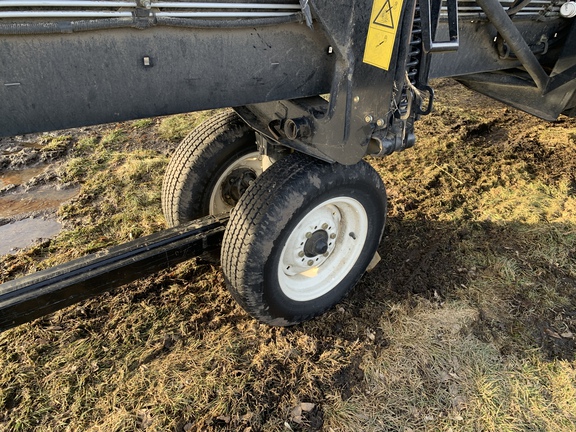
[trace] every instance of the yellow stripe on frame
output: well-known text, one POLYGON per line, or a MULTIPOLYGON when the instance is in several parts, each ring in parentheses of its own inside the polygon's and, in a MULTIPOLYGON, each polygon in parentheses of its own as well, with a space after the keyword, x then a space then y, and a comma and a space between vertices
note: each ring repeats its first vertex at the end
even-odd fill
POLYGON ((374 0, 365 48, 363 62, 385 70, 389 69, 396 36, 400 23, 400 17, 404 0, 374 0))

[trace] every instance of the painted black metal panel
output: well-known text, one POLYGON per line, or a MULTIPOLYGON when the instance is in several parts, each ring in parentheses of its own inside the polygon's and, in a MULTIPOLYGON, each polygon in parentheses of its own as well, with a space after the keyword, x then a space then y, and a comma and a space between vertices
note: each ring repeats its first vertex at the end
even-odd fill
POLYGON ((184 29, 164 27, 142 30, 128 29, 57 35, 29 36, 3 36, 0 41, 0 134, 4 136, 199 110, 315 95, 329 91, 333 70, 333 57, 328 52, 328 43, 321 32, 314 32, 304 25, 295 23, 272 27, 233 29, 184 29))

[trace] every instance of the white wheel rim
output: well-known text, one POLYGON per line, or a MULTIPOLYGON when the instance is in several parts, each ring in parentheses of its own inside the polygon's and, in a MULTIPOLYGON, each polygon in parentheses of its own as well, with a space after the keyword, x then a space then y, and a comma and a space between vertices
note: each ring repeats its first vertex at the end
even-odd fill
POLYGON ((222 189, 225 182, 228 181, 228 178, 233 171, 240 168, 246 168, 254 171, 257 177, 262 174, 262 162, 260 153, 256 151, 243 156, 230 165, 219 177, 211 193, 209 207, 209 213, 213 215, 230 212, 233 207, 224 200, 222 189))
POLYGON ((278 279, 281 290, 290 299, 301 302, 308 301, 321 297, 336 287, 349 273, 361 254, 366 242, 368 230, 368 215, 360 202, 350 197, 337 197, 324 202, 305 215, 292 232, 282 250, 278 270, 278 279), (324 230, 328 235, 328 246, 326 252, 312 257, 306 256, 304 249, 306 242, 310 236, 319 230, 324 230))

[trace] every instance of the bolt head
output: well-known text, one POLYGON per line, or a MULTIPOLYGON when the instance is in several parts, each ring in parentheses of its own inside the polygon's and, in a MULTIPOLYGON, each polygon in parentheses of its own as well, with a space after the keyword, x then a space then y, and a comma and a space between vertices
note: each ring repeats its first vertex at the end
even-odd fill
POLYGON ((308 266, 312 266, 314 263, 314 261, 312 260, 310 260, 307 262, 308 266))
POLYGON ((312 233, 311 232, 307 232, 305 236, 306 238, 310 238, 312 235, 312 233))
POLYGON ((355 96, 353 99, 354 103, 358 103, 360 101, 360 97, 359 96, 355 96))
POLYGON ((336 237, 336 235, 337 234, 334 233, 330 234, 330 238, 333 239, 337 238, 336 237))
POLYGON ((366 117, 365 115, 365 121, 366 123, 370 123, 373 122, 373 117, 371 115, 367 115, 366 117))
POLYGON ((299 257, 304 257, 305 254, 304 251, 300 251, 298 254, 299 257))
POLYGON ((328 229, 329 225, 326 223, 325 222, 322 226, 323 231, 324 230, 328 229))
POLYGON ((386 124, 385 123, 384 119, 380 119, 382 118, 378 119, 376 123, 378 127, 382 127, 386 124))

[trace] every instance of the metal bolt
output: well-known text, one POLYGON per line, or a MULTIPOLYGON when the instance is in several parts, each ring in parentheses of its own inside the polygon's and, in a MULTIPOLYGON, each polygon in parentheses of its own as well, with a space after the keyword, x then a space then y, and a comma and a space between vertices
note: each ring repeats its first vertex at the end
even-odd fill
POLYGON ((305 237, 309 239, 312 235, 312 234, 313 233, 309 232, 307 233, 306 233, 305 237))
POLYGON ((304 257, 305 253, 302 251, 301 250, 298 254, 299 257, 304 257))
POLYGON ((337 238, 336 237, 336 235, 337 234, 334 233, 330 234, 330 238, 333 239, 337 238))
POLYGON ((373 117, 372 115, 369 115, 365 116, 365 122, 368 123, 369 123, 373 122, 373 117))
POLYGON ((379 118, 376 123, 378 127, 382 127, 386 124, 385 123, 384 119, 379 118))
POLYGON ((360 101, 360 97, 359 96, 355 96, 353 99, 354 103, 358 103, 360 101))
POLYGON ((314 261, 312 260, 310 260, 307 262, 308 266, 312 266, 314 263, 314 261))
POLYGON ((327 252, 323 254, 326 258, 327 257, 329 256, 329 252, 327 252))
POLYGON ((326 223, 325 222, 322 226, 322 229, 325 230, 330 226, 326 223))

